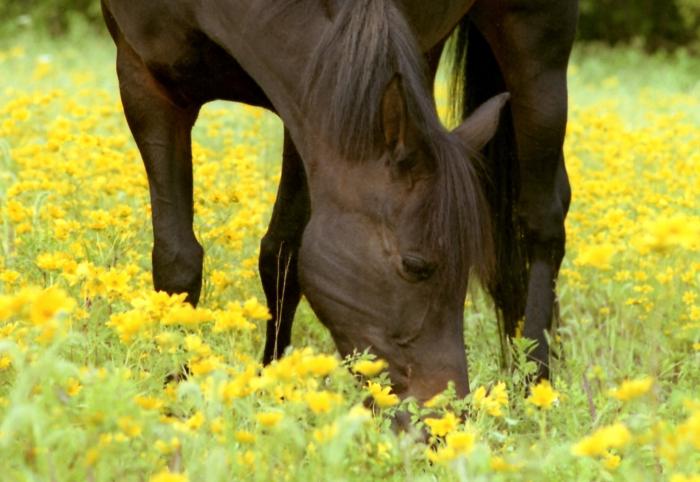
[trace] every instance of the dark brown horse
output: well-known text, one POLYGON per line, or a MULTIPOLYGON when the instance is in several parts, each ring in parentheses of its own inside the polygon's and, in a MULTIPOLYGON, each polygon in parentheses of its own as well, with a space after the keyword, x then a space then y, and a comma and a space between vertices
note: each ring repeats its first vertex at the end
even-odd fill
POLYGON ((563 223, 569 196, 561 149, 566 118, 565 72, 576 15, 575 1, 499 1, 473 5, 469 19, 462 20, 473 1, 434 2, 375 0, 348 2, 245 0, 102 0, 106 21, 117 46, 117 65, 124 110, 148 171, 154 226, 153 270, 155 287, 169 292, 186 292, 192 304, 199 298, 203 252, 192 230, 192 177, 190 132, 202 104, 218 98, 273 108, 286 124, 282 179, 270 228, 261 245, 260 271, 273 319, 269 325, 264 361, 277 357, 289 343, 293 315, 302 290, 344 354, 368 347, 388 361, 396 392, 425 400, 453 380, 460 395, 468 391, 461 314, 470 270, 486 279, 511 332, 515 321, 526 312, 526 334, 540 342, 536 356, 546 368, 547 348, 544 333, 552 317, 554 279, 563 253, 563 223), (461 35, 460 52, 469 52, 466 110, 473 114, 451 133, 444 130, 438 120, 428 87, 447 35, 460 21, 478 26, 461 35), (474 111, 475 104, 506 88, 513 92, 512 116, 498 132, 503 145, 483 197, 473 152, 484 147, 494 132, 506 95, 496 96, 474 111), (489 277, 493 259, 491 217, 496 235, 496 275, 489 277), (475 59, 483 70, 476 80, 470 75, 475 59), (425 69, 421 49, 426 52, 430 69, 425 69))

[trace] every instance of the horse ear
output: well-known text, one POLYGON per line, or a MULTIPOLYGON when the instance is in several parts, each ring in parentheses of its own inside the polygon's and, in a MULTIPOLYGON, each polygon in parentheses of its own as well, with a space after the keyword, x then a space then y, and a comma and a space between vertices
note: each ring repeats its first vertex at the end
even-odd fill
POLYGON ((392 152, 396 147, 404 144, 407 121, 407 107, 401 79, 400 75, 395 75, 389 83, 382 98, 381 113, 382 128, 386 145, 392 152))
POLYGON ((493 97, 480 106, 459 126, 452 132, 460 137, 463 142, 475 150, 481 150, 495 134, 499 123, 500 114, 502 109, 511 96, 506 92, 493 97))

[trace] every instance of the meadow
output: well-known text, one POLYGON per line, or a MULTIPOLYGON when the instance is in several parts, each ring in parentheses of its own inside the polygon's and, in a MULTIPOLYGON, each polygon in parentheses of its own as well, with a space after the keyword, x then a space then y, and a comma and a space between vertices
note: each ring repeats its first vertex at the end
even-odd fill
MULTIPOLYGON (((700 60, 683 54, 648 56, 636 50, 578 46, 570 70, 570 120, 565 150, 574 196, 567 223, 568 247, 558 286, 561 320, 551 338, 556 351, 553 382, 527 390, 526 342, 521 339, 502 357, 495 316, 488 300, 473 288, 464 314, 472 395, 457 401, 447 393, 432 399, 427 409, 396 400, 380 363, 361 353, 351 360, 338 359, 328 333, 304 304, 297 315, 290 354, 265 369, 260 366, 267 313, 257 273, 257 250, 269 216, 279 176, 282 126, 275 116, 246 106, 215 103, 204 108, 194 133, 196 233, 206 252, 203 294, 197 310, 184 303, 182 297, 153 292, 150 272, 151 228, 146 175, 122 114, 116 86, 112 45, 101 37, 54 42, 24 37, 0 41, 0 477, 4 481, 151 481, 156 482, 258 480, 373 480, 700 481, 700 60), (434 443, 427 445, 390 429, 390 417, 397 409, 432 413, 423 423, 434 443), (369 396, 375 401, 371 411, 363 403, 369 396), (190 377, 176 376, 186 364, 190 377)), ((444 100, 446 88, 440 84, 437 98, 444 100)))

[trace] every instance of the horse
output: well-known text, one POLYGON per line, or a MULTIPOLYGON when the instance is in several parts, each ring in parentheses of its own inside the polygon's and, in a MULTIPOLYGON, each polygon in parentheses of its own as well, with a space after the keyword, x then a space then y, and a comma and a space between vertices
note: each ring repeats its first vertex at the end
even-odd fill
POLYGON ((489 287, 507 321, 525 311, 525 334, 540 342, 535 357, 544 362, 547 351, 544 333, 551 318, 555 278, 563 251, 563 218, 568 207, 568 187, 561 153, 566 107, 565 69, 570 47, 567 23, 575 22, 575 2, 497 2, 494 8, 471 1, 439 1, 428 7, 416 1, 366 0, 355 2, 273 0, 101 0, 105 21, 117 48, 117 73, 125 115, 146 167, 151 198, 154 241, 152 257, 154 288, 171 293, 186 292, 188 301, 196 305, 201 288, 203 251, 193 232, 191 129, 203 104, 216 99, 244 102, 275 111, 285 123, 282 176, 269 230, 261 242, 260 272, 271 313, 264 357, 266 363, 281 355, 289 341, 294 311, 303 292, 321 322, 328 327, 341 356, 366 348, 388 361, 393 388, 399 396, 426 400, 453 381, 460 397, 469 392, 463 333, 463 307, 470 273, 477 273, 489 287), (470 53, 465 69, 468 115, 456 129, 448 132, 439 121, 429 88, 446 38, 459 22, 461 39, 456 54, 470 53), (473 54, 489 60, 481 84, 471 77, 473 54), (501 150, 501 162, 489 163, 482 174, 477 152, 501 150), (509 94, 487 95, 505 85, 514 100, 504 125, 498 122, 509 94), (527 281, 527 304, 511 286, 517 286, 524 276, 527 281), (500 19, 506 19, 507 33, 502 36, 500 19), (502 63, 511 56, 517 61, 512 67, 502 63), (503 170, 504 182, 493 174, 503 170), (509 259, 502 254, 516 248, 509 259))

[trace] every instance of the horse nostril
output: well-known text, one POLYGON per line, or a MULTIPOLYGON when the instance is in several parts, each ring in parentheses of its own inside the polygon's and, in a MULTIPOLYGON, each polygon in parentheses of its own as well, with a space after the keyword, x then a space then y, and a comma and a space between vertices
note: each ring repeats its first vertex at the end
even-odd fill
POLYGON ((436 268, 435 264, 416 256, 408 255, 402 258, 402 265, 405 272, 418 280, 426 280, 433 274, 436 268))

